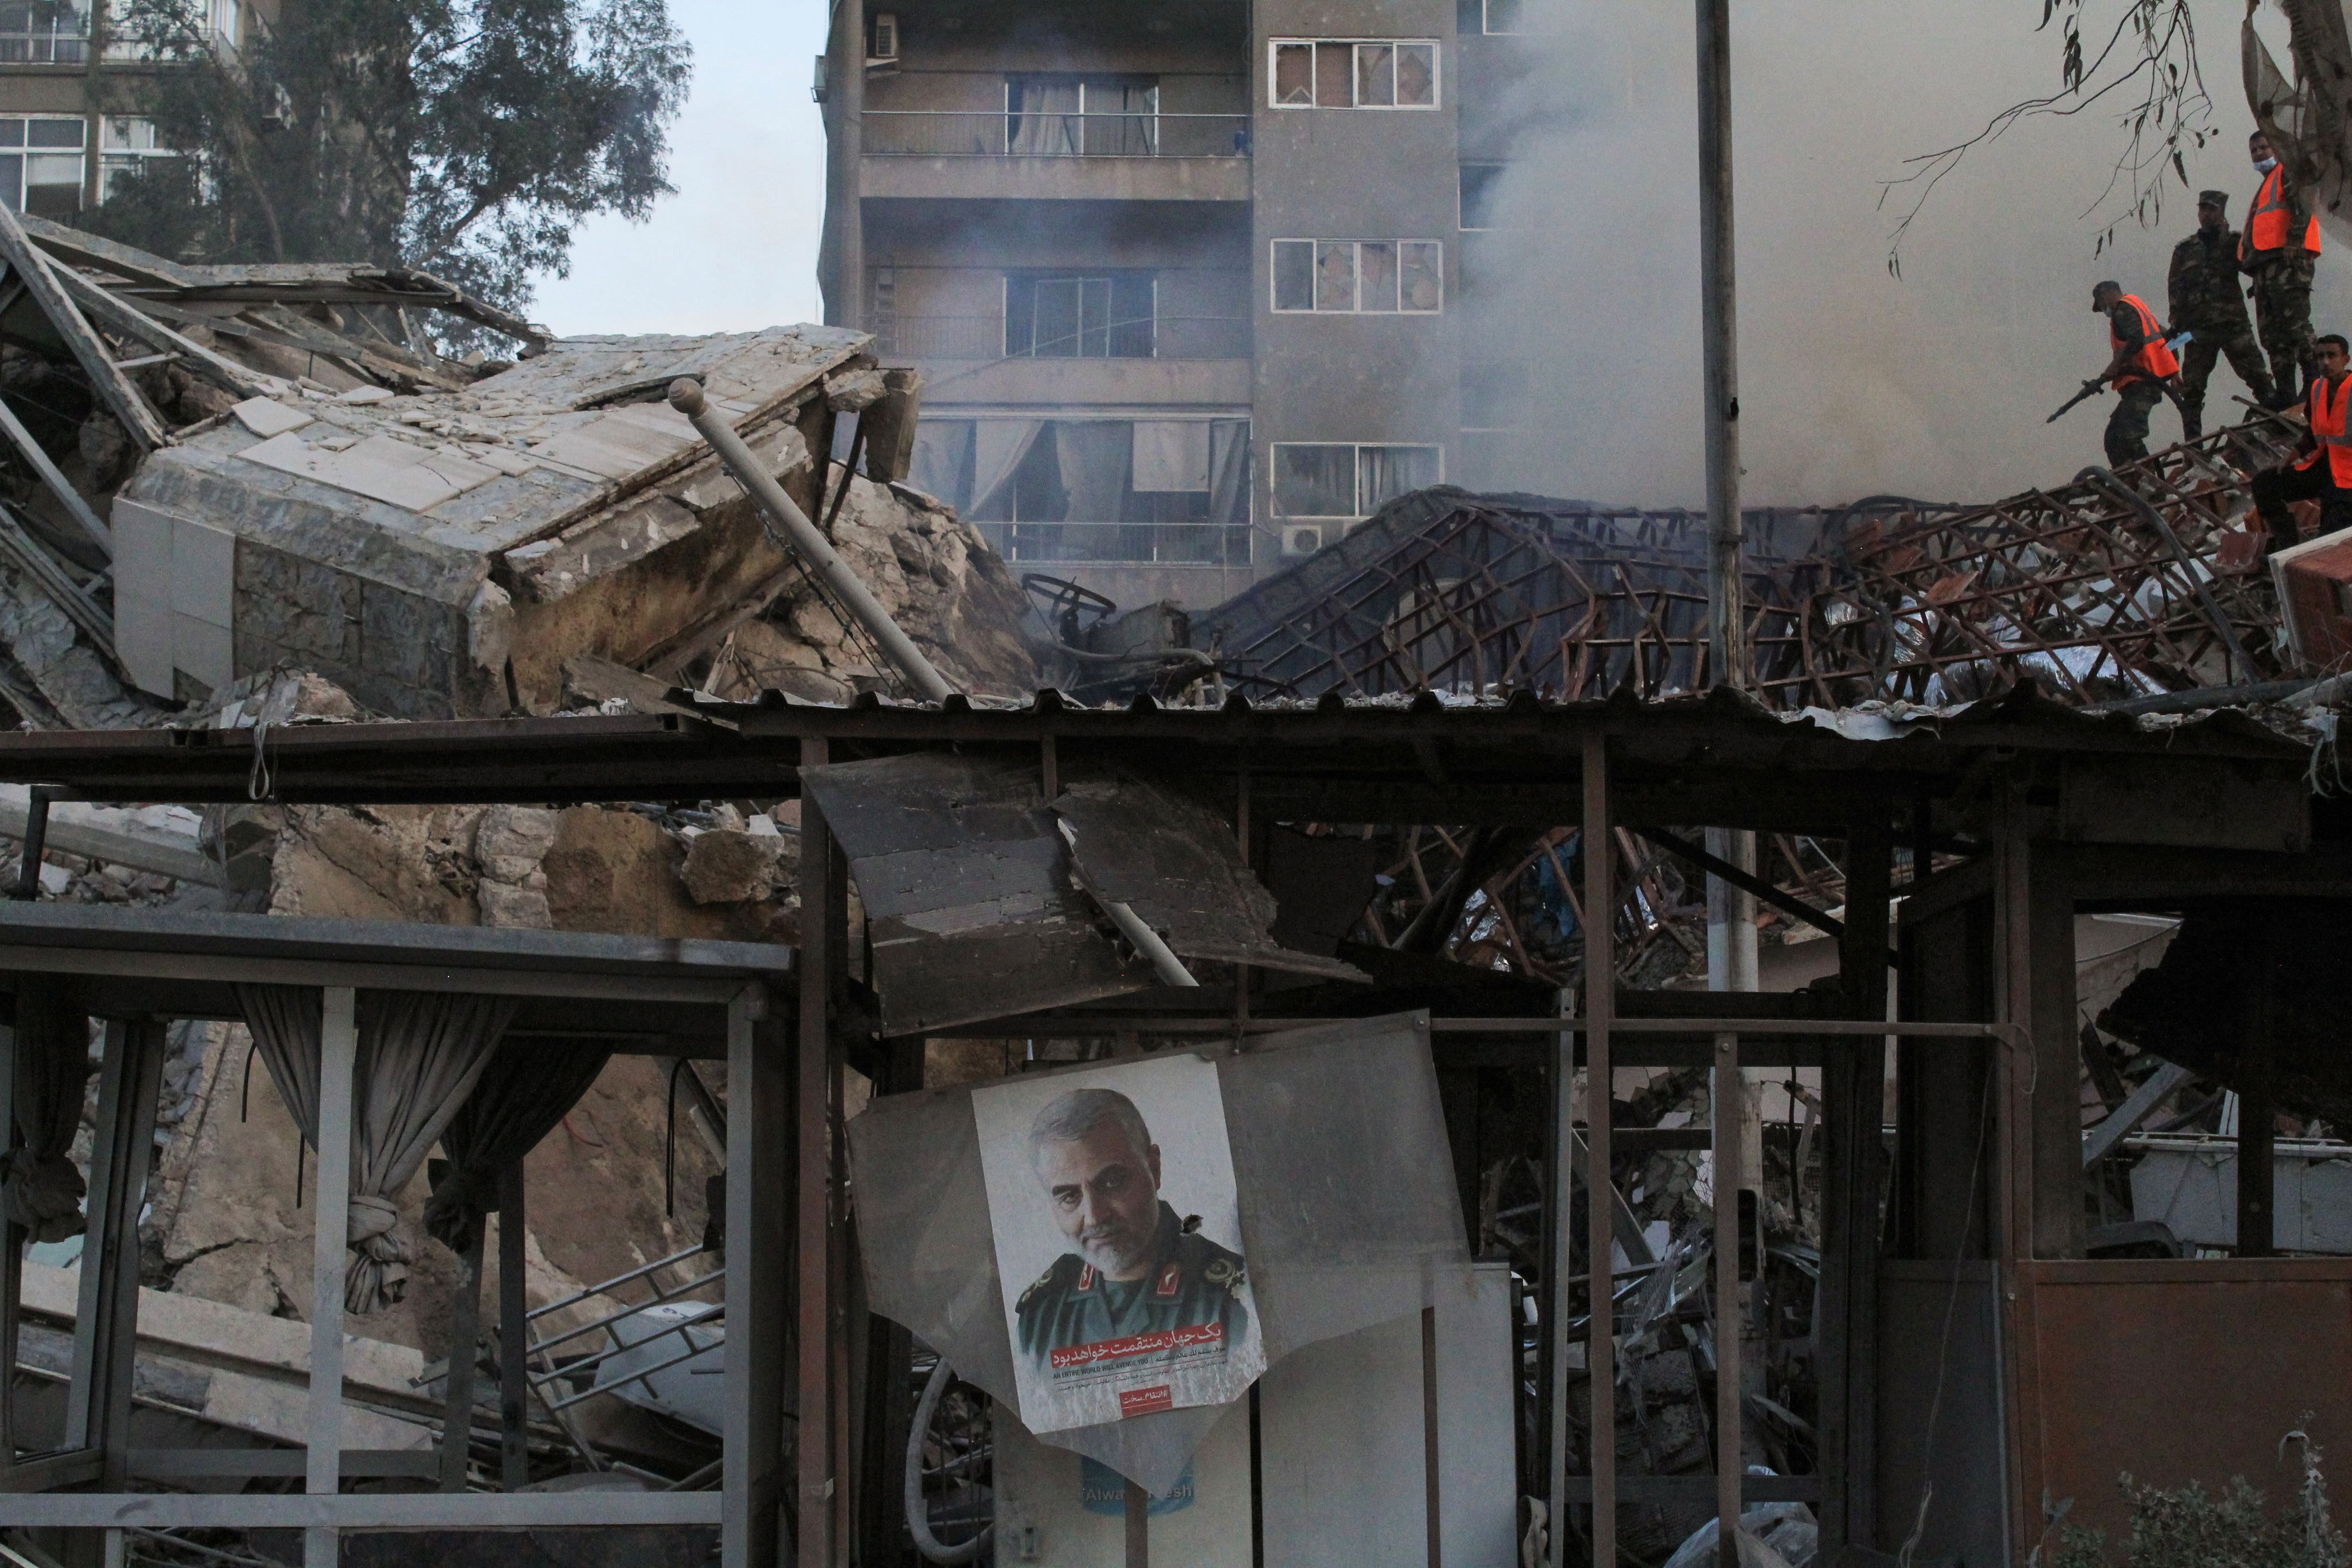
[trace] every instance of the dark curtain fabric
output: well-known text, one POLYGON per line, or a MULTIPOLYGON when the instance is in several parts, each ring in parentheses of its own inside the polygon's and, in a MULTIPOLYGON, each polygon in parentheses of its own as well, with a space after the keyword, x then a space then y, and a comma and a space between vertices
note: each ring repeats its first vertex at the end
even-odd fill
MULTIPOLYGON (((354 1315, 374 1313, 404 1300, 413 1256, 398 1225, 397 1192, 415 1175, 483 1073, 518 1005, 513 998, 416 992, 361 993, 353 1105, 352 1183, 347 1211, 352 1258, 346 1276, 345 1308, 354 1315)), ((318 1146, 322 998, 317 988, 241 984, 236 992, 261 1053, 306 1142, 318 1146)))
POLYGON ((88 1017, 71 994, 55 976, 22 974, 16 996, 14 1115, 21 1144, 0 1154, 0 1215, 26 1230, 32 1242, 58 1242, 83 1232, 86 1183, 69 1155, 79 1125, 90 1073, 88 1017))
POLYGON ((610 1058, 610 1051, 581 1046, 566 1049, 502 1044, 494 1053, 467 1100, 443 1130, 440 1142, 449 1167, 426 1201, 425 1221, 427 1232, 455 1251, 465 1253, 478 1218, 498 1208, 498 1173, 524 1155, 551 1131, 587 1091, 610 1058))

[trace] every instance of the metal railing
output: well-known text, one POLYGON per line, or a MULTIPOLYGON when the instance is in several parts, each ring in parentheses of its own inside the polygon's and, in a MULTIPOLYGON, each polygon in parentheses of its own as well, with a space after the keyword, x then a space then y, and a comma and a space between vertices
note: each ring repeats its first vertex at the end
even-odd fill
POLYGON ((1250 321, 1238 317, 1163 317, 1097 324, 1076 334, 1033 343, 1009 344, 1003 316, 898 316, 877 321, 875 329, 882 352, 918 358, 967 360, 1007 358, 1085 359, 1247 359, 1252 354, 1250 321))
POLYGON ((862 116, 862 151, 874 155, 1026 157, 1249 157, 1251 114, 1090 111, 866 110, 862 116))
POLYGON ((1251 563, 1253 529, 1247 525, 1205 523, 1005 522, 977 521, 973 525, 1004 561, 1026 564, 1169 564, 1237 567, 1251 563))

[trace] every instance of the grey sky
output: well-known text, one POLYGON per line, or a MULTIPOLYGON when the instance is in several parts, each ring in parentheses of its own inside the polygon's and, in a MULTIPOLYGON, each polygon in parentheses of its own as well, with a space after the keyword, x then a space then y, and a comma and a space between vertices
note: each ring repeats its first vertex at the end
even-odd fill
POLYGON ((824 0, 670 0, 672 15, 695 46, 694 79, 687 107, 672 132, 671 180, 678 194, 657 204, 649 223, 635 226, 612 217, 586 224, 576 233, 571 277, 542 279, 533 315, 560 333, 689 331, 745 329, 822 318, 814 275, 823 208, 824 140, 819 110, 811 98, 814 57, 823 48, 826 12, 824 0))

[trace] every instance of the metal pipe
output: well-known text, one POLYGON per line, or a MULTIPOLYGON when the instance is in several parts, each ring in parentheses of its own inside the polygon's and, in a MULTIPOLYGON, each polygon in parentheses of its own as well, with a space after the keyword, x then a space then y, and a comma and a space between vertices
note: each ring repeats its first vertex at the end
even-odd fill
POLYGON ((672 406, 687 416, 715 451, 727 469, 784 532, 794 551, 842 602, 924 699, 940 702, 953 693, 949 685, 822 534, 751 453, 723 417, 710 408, 700 384, 684 376, 673 382, 667 396, 672 406))
POLYGON ((911 1425, 905 1458, 903 1490, 905 1520, 917 1552, 928 1562, 951 1565, 971 1563, 986 1550, 993 1536, 993 1521, 971 1540, 950 1545, 940 1542, 931 1531, 922 1495, 922 1457, 936 1407, 952 1374, 949 1363, 942 1356, 929 1373, 911 1425))
MULTIPOLYGON (((696 1289, 723 1281, 727 1270, 722 1267, 665 1291, 659 1291, 646 1303, 625 1306, 555 1338, 534 1341, 533 1350, 538 1352, 549 1352, 555 1346, 563 1344, 654 1307, 669 1303, 696 1289)), ((724 1310, 718 1304, 710 1304, 713 1310, 724 1310)))
POLYGON ((1742 1121, 1747 1098, 1735 1033, 1722 1032, 1715 1035, 1711 1097, 1713 1194, 1715 1245, 1714 1351, 1717 1366, 1716 1468, 1718 1538, 1717 1562, 1721 1568, 1739 1568, 1738 1547, 1743 1476, 1740 1298, 1740 1184, 1742 1121))
POLYGON ((1728 0, 1696 0, 1704 406, 1709 545, 1709 620, 1714 684, 1748 687, 1750 674, 1745 639, 1740 504, 1731 96, 1728 0))
POLYGON ((1198 988, 1199 983, 1155 931, 1125 902, 1105 899, 1101 902, 1127 940, 1150 962, 1161 983, 1171 986, 1198 988))
POLYGON ((595 1296, 608 1293, 620 1285, 625 1284, 702 1253, 706 1248, 698 1244, 653 1261, 624 1274, 588 1287, 530 1311, 527 1316, 533 1321, 595 1296))

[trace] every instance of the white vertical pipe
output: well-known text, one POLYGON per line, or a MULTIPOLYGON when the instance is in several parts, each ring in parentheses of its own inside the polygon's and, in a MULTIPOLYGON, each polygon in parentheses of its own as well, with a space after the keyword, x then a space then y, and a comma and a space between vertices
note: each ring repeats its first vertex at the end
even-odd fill
POLYGON ((1715 1036, 1711 1088, 1713 1187, 1715 1245, 1715 1350, 1717 1364, 1717 1491, 1719 1568, 1738 1568, 1738 1536, 1743 1471, 1741 1357, 1739 1177, 1742 1166, 1743 1122, 1748 1099, 1738 1059, 1737 1036, 1720 1032, 1715 1036))
MULTIPOLYGON (((351 1187, 357 1045, 354 990, 332 985, 323 989, 314 1212, 315 1233, 312 1329, 307 1436, 306 1493, 332 1496, 339 1491, 348 1212, 351 1187)), ((305 1568, 337 1568, 339 1533, 332 1528, 314 1527, 305 1531, 305 1568)))

